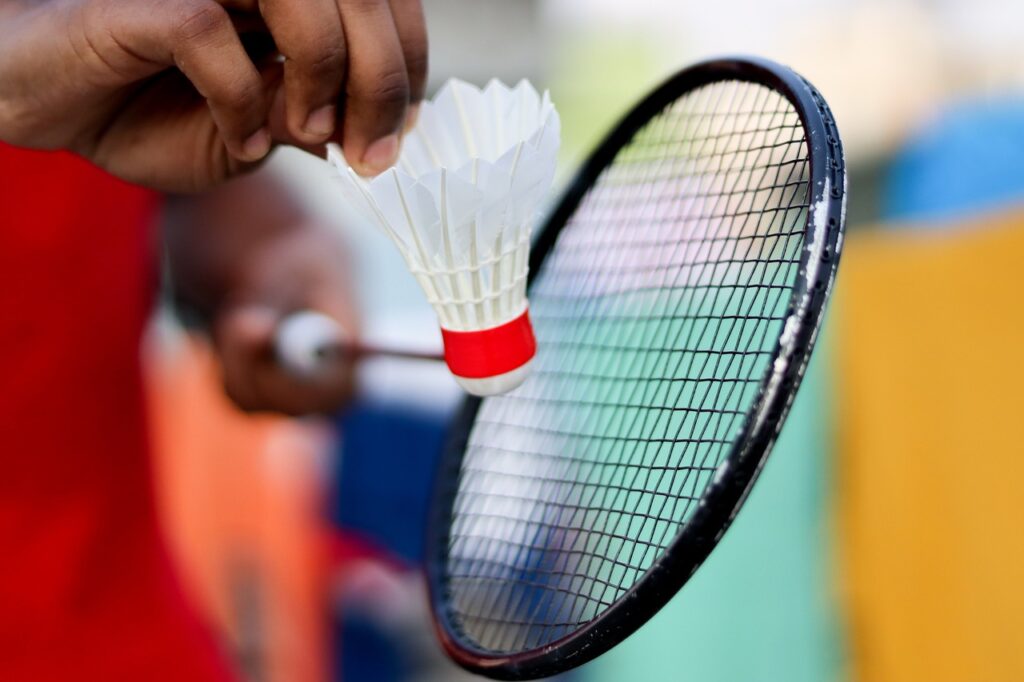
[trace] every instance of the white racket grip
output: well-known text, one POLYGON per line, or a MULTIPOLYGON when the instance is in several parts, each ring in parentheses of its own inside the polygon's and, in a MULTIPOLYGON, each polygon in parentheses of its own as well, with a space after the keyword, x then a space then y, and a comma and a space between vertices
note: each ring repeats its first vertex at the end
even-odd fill
POLYGON ((279 324, 275 337, 275 349, 278 360, 284 369, 299 378, 314 378, 348 338, 341 325, 331 317, 318 312, 308 310, 291 314, 279 324))

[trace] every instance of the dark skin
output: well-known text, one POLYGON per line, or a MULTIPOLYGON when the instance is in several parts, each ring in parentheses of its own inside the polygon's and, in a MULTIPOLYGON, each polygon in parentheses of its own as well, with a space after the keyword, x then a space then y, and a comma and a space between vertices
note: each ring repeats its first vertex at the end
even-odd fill
MULTIPOLYGON (((258 166, 276 145, 294 145, 320 154, 328 141, 341 144, 348 161, 363 175, 374 175, 396 162, 402 134, 414 121, 427 79, 427 40, 421 0, 0 0, 0 141, 27 148, 73 151, 123 180, 168 192, 207 191, 258 166)), ((355 318, 348 301, 342 248, 331 233, 310 221, 266 179, 255 178, 196 201, 172 237, 176 279, 205 311, 220 356, 227 393, 246 410, 277 410, 293 414, 329 411, 351 394, 351 368, 336 367, 311 383, 286 376, 274 361, 270 340, 283 315, 305 307, 327 313, 352 330, 355 318)))
POLYGON ((291 144, 318 151, 328 141, 340 142, 352 166, 370 176, 394 164, 402 135, 422 98, 426 75, 426 32, 420 0, 46 0, 1 0, 0 5, 0 140, 22 147, 73 150, 124 180, 167 191, 192 191, 210 188, 260 162, 275 144, 291 144))

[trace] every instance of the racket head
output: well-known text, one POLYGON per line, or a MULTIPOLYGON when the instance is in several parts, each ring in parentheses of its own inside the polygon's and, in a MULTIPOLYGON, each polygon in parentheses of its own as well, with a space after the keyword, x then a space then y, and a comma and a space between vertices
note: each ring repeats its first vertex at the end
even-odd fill
MULTIPOLYGON (((538 375, 510 396, 467 400, 454 422, 450 440, 438 471, 426 549, 426 569, 436 633, 449 656, 466 669, 497 679, 533 679, 556 674, 585 663, 621 642, 662 608, 706 559, 742 506, 782 426, 807 365, 835 276, 845 222, 846 172, 839 134, 825 100, 807 81, 786 67, 758 58, 723 58, 697 64, 673 76, 628 113, 586 162, 537 237, 531 256, 529 297, 540 349, 538 375), (730 231, 744 201, 766 204, 750 214, 755 226, 728 233, 726 241, 768 238, 755 236, 781 214, 794 225, 782 259, 771 258, 773 248, 761 246, 761 261, 786 261, 785 286, 767 322, 757 362, 748 366, 748 390, 722 438, 696 443, 714 448, 717 456, 697 467, 685 433, 670 446, 667 462, 642 451, 665 446, 640 436, 595 434, 572 419, 572 400, 619 396, 600 381, 616 382, 619 376, 588 377, 585 391, 579 387, 583 373, 544 372, 545 340, 553 349, 561 341, 556 330, 559 287, 581 286, 572 269, 587 266, 576 251, 601 224, 590 207, 615 188, 612 169, 640 158, 663 142, 687 150, 686 136, 658 138, 657 125, 690 115, 702 121, 693 130, 715 139, 718 114, 739 128, 716 133, 763 140, 758 151, 775 154, 765 137, 775 128, 756 126, 777 113, 801 128, 802 143, 794 136, 787 143, 803 149, 795 160, 777 160, 769 169, 801 166, 792 192, 799 204, 787 206, 776 196, 790 185, 776 182, 765 190, 750 187, 731 215, 730 231), (659 543, 635 537, 627 508, 674 494, 651 483, 650 472, 672 468, 697 471, 690 494, 675 492, 676 502, 686 497, 686 511, 668 519, 637 512, 642 524, 664 525, 659 543), (711 90, 731 87, 765 93, 782 105, 778 112, 756 112, 745 120, 753 129, 742 131, 743 108, 715 110, 711 90), (538 476, 534 451, 504 452, 510 426, 522 431, 518 440, 549 445, 542 455, 564 462, 538 476), (648 490, 594 472, 601 467, 646 469, 648 490), (612 510, 585 497, 586 489, 602 486, 621 502, 612 510), (645 543, 643 562, 618 560, 632 542, 629 558, 645 543), (509 477, 510 461, 519 454, 524 464, 509 477), (704 112, 693 102, 705 93, 704 112), (495 424, 495 413, 510 423, 495 424)), ((649 215, 628 219, 649 230, 669 213, 653 192, 630 199, 634 211, 653 206, 649 215)), ((588 315, 609 317, 608 307, 593 300, 630 290, 594 292, 600 281, 589 283, 591 297, 572 303, 584 309, 574 324, 591 324, 588 315)), ((611 401, 606 408, 652 412, 690 408, 611 401)), ((664 366, 640 362, 649 382, 688 382, 688 377, 658 377, 664 366)), ((622 253, 644 242, 618 231, 622 253)), ((616 271, 593 265, 591 275, 614 279, 616 271)), ((595 322, 587 333, 592 344, 607 328, 595 322)), ((676 319, 695 324, 692 306, 680 300, 686 311, 676 319)), ((713 261, 705 248, 683 256, 713 261)), ((750 288, 783 287, 762 279, 750 288)), ((732 150, 723 155, 738 158, 745 152, 732 150)), ((745 259, 725 267, 746 268, 745 259)), ((680 347, 682 355, 704 352, 680 347)), ((718 200, 730 192, 719 185, 718 200)), ((710 377, 721 385, 733 379, 710 377)), ((752 313, 740 325, 757 321, 752 313)))

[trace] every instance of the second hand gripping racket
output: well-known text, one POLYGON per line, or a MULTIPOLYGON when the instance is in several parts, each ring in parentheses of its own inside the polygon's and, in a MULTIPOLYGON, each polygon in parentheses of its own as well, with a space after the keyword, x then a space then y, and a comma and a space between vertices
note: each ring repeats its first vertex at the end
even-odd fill
POLYGON ((449 656, 474 672, 500 679, 530 679, 569 670, 608 650, 648 620, 683 586, 716 545, 743 503, 783 423, 804 373, 833 283, 843 234, 846 178, 840 138, 826 103, 813 87, 788 68, 755 58, 703 62, 676 75, 631 111, 586 163, 537 239, 532 255, 529 295, 539 349, 532 378, 509 395, 467 400, 439 472, 426 560, 436 630, 449 656))

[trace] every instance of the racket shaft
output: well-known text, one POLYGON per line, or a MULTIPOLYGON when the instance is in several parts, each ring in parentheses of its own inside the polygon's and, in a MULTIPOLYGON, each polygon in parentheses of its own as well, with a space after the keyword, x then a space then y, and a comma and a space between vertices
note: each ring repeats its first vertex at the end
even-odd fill
POLYGON ((361 359, 371 357, 379 357, 425 361, 443 361, 443 353, 375 345, 352 341, 341 325, 328 316, 312 311, 302 311, 290 315, 281 322, 275 336, 275 352, 280 362, 288 371, 301 376, 313 375, 323 370, 325 366, 342 358, 361 359))

